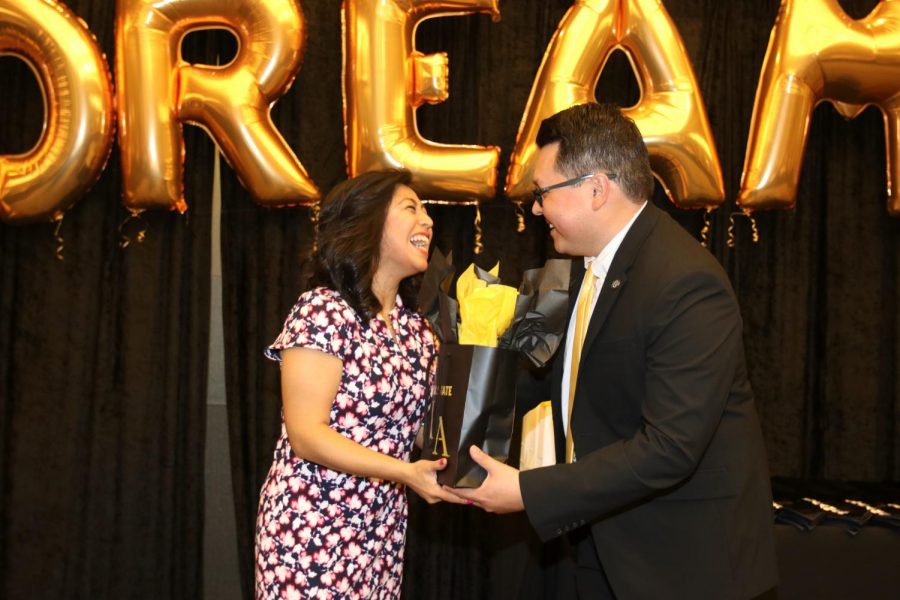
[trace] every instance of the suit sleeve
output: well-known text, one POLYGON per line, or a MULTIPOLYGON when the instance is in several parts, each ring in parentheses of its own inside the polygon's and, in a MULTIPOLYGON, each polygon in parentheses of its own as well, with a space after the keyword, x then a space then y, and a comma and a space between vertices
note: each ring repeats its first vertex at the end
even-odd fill
POLYGON ((520 483, 527 513, 539 536, 545 540, 559 535, 604 515, 665 492, 689 478, 696 468, 722 417, 743 351, 741 322, 738 306, 725 276, 713 270, 696 270, 677 277, 659 293, 649 312, 645 339, 644 394, 640 426, 634 435, 579 457, 576 463, 536 469, 520 473, 520 483))

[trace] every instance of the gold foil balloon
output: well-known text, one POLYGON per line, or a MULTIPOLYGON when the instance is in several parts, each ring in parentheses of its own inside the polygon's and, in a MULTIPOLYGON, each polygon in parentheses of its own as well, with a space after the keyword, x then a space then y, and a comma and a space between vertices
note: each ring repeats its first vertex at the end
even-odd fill
POLYGON ((895 216, 900 216, 900 197, 894 189, 895 182, 900 181, 900 43, 900 0, 881 1, 866 18, 859 20, 848 18, 836 0, 784 0, 771 35, 757 90, 738 203, 744 210, 790 208, 794 205, 811 115, 817 103, 829 100, 845 118, 853 118, 869 104, 877 106, 884 112, 887 147, 888 211, 895 216))
POLYGON ((305 36, 303 16, 296 0, 118 0, 116 29, 118 105, 125 206, 134 209, 161 207, 187 210, 183 195, 183 123, 199 124, 208 131, 257 203, 269 206, 313 203, 319 193, 301 164, 272 123, 270 106, 288 90, 301 65, 305 36), (222 27, 239 38, 237 57, 225 66, 191 65, 180 57, 181 38, 192 30, 222 27))
POLYGON ((58 217, 69 207, 97 180, 108 158, 113 141, 114 123, 114 104, 109 70, 96 41, 86 26, 64 6, 51 0, 0 0, 0 55, 13 55, 28 63, 39 82, 44 102, 44 122, 43 131, 35 147, 23 154, 0 156, 0 218, 6 222, 23 222, 58 217))
POLYGON ((351 176, 375 169, 404 167, 411 171, 418 191, 422 198, 465 201, 494 197, 500 148, 439 144, 423 139, 416 128, 415 109, 423 103, 435 104, 446 100, 448 93, 448 60, 446 54, 422 55, 413 48, 415 29, 421 20, 449 14, 487 13, 499 18, 498 0, 345 0, 343 8, 344 30, 344 110, 348 171, 351 176))
POLYGON ((682 208, 714 207, 722 204, 724 193, 721 169, 701 96, 681 39, 673 23, 659 0, 577 0, 565 15, 548 47, 534 83, 513 151, 506 183, 507 196, 525 196, 532 187, 536 134, 543 119, 573 105, 596 101, 594 91, 607 58, 616 49, 622 49, 629 58, 641 87, 641 98, 637 105, 624 111, 638 126, 648 147, 653 170, 673 203, 682 208))

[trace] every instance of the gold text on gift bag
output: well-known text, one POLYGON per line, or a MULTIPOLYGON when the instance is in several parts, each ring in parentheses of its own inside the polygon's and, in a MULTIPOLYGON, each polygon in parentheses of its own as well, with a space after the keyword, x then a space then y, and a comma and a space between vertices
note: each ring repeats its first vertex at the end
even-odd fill
MULTIPOLYGON (((430 437, 434 439, 434 446, 432 450, 433 455, 440 455, 445 458, 449 458, 449 454, 447 446, 446 437, 443 421, 443 416, 438 415, 437 432, 434 431, 434 411, 432 411, 432 416, 430 424, 430 437), (441 452, 437 452, 439 443, 441 448, 441 452)), ((437 395, 442 397, 449 398, 453 396, 453 385, 442 385, 437 387, 437 395)))

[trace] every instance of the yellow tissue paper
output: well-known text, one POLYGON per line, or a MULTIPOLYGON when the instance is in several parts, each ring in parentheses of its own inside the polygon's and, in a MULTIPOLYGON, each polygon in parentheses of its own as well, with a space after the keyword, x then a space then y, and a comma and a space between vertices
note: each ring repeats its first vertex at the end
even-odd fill
MULTIPOLYGON (((499 339, 510 325, 514 317, 518 292, 516 288, 499 284, 490 284, 478 278, 472 264, 461 276, 457 283, 457 298, 460 313, 459 336, 459 343, 464 344, 496 347, 499 339)), ((499 271, 499 262, 489 273, 497 278, 499 271)))
MULTIPOLYGON (((461 274, 457 282, 457 299, 469 296, 474 289, 485 288, 488 282, 479 279, 475 271, 474 264, 470 264, 468 268, 461 274)), ((499 261, 489 272, 493 277, 499 277, 499 261)))

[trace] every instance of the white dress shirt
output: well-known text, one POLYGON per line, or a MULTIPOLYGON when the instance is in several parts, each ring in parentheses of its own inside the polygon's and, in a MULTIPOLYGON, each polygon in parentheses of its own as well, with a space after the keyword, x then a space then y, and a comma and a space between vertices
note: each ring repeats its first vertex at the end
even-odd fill
MULTIPOLYGON (((585 268, 592 270, 597 279, 595 283, 590 308, 590 316, 592 314, 604 284, 605 278, 616 252, 625 236, 637 218, 648 203, 644 202, 628 223, 616 234, 597 256, 584 258, 585 268)), ((575 324, 574 313, 569 321, 566 339, 561 394, 563 422, 563 433, 567 435, 568 423, 568 412, 572 349, 575 324)), ((585 348, 581 351, 583 358, 585 348)), ((579 298, 581 293, 579 288, 579 298)))

